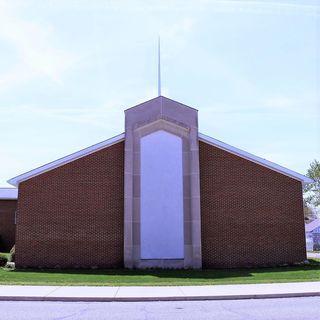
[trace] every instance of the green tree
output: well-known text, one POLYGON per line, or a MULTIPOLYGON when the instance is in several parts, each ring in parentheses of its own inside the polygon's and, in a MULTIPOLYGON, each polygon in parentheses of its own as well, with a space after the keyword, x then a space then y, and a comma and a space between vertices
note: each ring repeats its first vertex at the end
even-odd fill
POLYGON ((304 217, 307 223, 312 221, 317 218, 317 215, 314 209, 314 208, 311 207, 306 204, 305 199, 303 205, 304 213, 304 217))
POLYGON ((315 212, 315 208, 319 208, 320 206, 320 162, 316 160, 315 160, 313 161, 312 161, 306 175, 310 178, 314 180, 314 182, 306 185, 304 188, 304 207, 305 217, 308 219, 313 219, 316 217, 315 212))
POLYGON ((305 201, 308 205, 313 205, 311 206, 319 207, 320 205, 320 162, 316 160, 315 160, 310 163, 310 167, 307 172, 307 176, 312 179, 314 180, 314 182, 309 184, 304 187, 305 201))

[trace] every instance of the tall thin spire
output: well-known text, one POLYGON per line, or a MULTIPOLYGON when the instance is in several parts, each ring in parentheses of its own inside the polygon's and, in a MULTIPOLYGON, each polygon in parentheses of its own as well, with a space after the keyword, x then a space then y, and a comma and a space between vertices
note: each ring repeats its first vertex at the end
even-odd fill
POLYGON ((158 96, 161 96, 161 68, 160 51, 160 35, 158 38, 158 96))

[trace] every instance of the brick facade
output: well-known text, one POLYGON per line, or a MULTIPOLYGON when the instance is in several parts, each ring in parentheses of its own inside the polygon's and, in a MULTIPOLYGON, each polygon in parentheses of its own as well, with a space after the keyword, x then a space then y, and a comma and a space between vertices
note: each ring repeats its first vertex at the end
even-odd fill
POLYGON ((15 213, 17 204, 17 200, 0 200, 0 252, 9 252, 14 244, 15 242, 15 231, 16 227, 15 222, 15 213))
MULTIPOLYGON (((20 183, 17 222, 16 249, 16 263, 17 267, 112 267, 123 267, 124 227, 124 141, 111 146, 20 183)), ((288 264, 305 260, 306 256, 301 182, 205 143, 199 141, 201 212, 202 263, 204 268, 213 267, 240 267, 288 264)))
POLYGON ((200 141, 200 181, 201 203, 202 253, 203 267, 240 267, 288 264, 306 260, 302 190, 301 182, 229 153, 206 143, 200 141))
POLYGON ((120 142, 111 146, 20 183, 17 222, 16 249, 16 267, 92 267, 123 267, 123 220, 124 186, 124 142, 120 142))

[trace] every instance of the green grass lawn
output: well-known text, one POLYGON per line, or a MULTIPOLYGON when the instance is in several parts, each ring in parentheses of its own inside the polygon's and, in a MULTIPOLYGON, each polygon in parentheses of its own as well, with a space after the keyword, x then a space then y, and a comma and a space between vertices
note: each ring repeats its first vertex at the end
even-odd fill
POLYGON ((310 259, 311 265, 289 267, 269 268, 237 269, 223 269, 197 270, 127 270, 123 269, 119 270, 17 270, 7 270, 0 267, 0 284, 41 285, 73 285, 104 286, 140 286, 144 285, 148 286, 175 285, 204 285, 227 284, 239 284, 262 283, 316 281, 320 281, 320 259, 310 259))

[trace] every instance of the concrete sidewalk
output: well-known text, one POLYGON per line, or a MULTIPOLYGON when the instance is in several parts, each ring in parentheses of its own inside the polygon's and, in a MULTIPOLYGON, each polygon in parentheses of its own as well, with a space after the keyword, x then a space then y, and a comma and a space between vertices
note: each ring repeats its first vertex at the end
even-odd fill
POLYGON ((308 282, 288 283, 266 284, 226 285, 198 286, 174 286, 142 287, 138 286, 134 287, 103 287, 81 286, 12 286, 6 285, 0 286, 0 300, 5 301, 13 300, 26 301, 138 301, 201 300, 220 300, 270 298, 297 297, 316 296, 320 296, 320 281, 318 282, 308 282))

